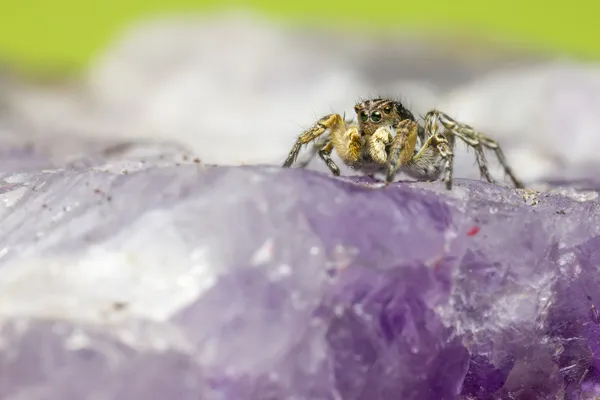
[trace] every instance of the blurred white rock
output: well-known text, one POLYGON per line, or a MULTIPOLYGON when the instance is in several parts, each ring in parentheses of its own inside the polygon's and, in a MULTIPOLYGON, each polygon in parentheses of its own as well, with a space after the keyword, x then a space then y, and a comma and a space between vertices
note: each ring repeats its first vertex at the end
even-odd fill
POLYGON ((281 32, 277 27, 252 19, 238 16, 221 20, 171 20, 152 22, 135 29, 104 54, 89 73, 90 95, 100 109, 110 113, 128 112, 126 137, 173 139, 187 143, 204 161, 212 163, 266 163, 282 157, 280 148, 289 146, 293 136, 318 113, 349 106, 342 99, 352 99, 363 90, 360 77, 325 54, 313 54, 298 40, 281 32))
POLYGON ((512 149, 507 154, 524 179, 533 180, 561 174, 564 169, 599 163, 597 148, 600 144, 600 94, 600 66, 591 64, 580 64, 564 60, 536 66, 492 73, 448 94, 441 107, 458 118, 497 138, 512 149))
MULTIPOLYGON (((130 140, 143 139, 178 142, 187 146, 206 163, 225 164, 281 164, 297 135, 323 115, 335 111, 351 117, 356 99, 379 90, 368 85, 365 76, 336 51, 329 52, 309 37, 252 15, 234 14, 221 17, 185 17, 143 22, 129 30, 100 56, 86 74, 81 91, 44 91, 34 88, 17 92, 11 97, 13 110, 31 131, 51 133, 67 131, 76 136, 130 140)), ((432 87, 408 80, 398 80, 385 89, 386 93, 399 93, 419 110, 425 111, 424 104, 436 96, 432 87)), ((310 168, 327 170, 320 162, 314 162, 310 168)))
MULTIPOLYGON (((595 150, 598 143, 596 110, 600 104, 600 69, 595 66, 562 61, 492 71, 445 93, 433 82, 452 81, 456 71, 445 71, 440 57, 429 57, 427 50, 418 51, 419 43, 388 50, 377 42, 319 33, 285 27, 252 14, 230 14, 163 18, 141 22, 128 30, 95 60, 79 86, 53 90, 34 87, 9 92, 6 102, 22 129, 38 141, 65 134, 88 139, 125 141, 146 140, 169 141, 186 147, 208 164, 281 164, 297 135, 320 116, 333 112, 345 113, 346 117, 354 116, 353 106, 357 99, 373 95, 391 95, 403 101, 419 116, 436 107, 497 139, 504 148, 508 159, 524 180, 531 181, 563 172, 567 169, 596 162, 595 150), (428 82, 417 76, 420 64, 438 72, 428 82), (396 64, 400 66, 396 78, 382 83, 377 70, 389 77, 396 64), (373 61, 366 69, 364 57, 373 61)), ((456 150, 456 176, 475 178, 479 176, 473 153, 460 143, 456 150)), ((502 172, 492 153, 488 156, 494 176, 502 177, 502 172)), ((328 171, 316 157, 308 168, 328 171)))

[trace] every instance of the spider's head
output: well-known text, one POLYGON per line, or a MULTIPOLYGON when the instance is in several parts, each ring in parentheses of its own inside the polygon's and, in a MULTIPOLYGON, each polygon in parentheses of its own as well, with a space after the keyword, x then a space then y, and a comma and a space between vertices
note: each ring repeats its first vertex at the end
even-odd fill
POLYGON ((379 127, 384 126, 395 127, 400 121, 408 119, 414 121, 415 119, 411 112, 409 111, 398 101, 377 98, 364 101, 358 104, 354 107, 357 117, 360 130, 363 135, 372 135, 379 127))

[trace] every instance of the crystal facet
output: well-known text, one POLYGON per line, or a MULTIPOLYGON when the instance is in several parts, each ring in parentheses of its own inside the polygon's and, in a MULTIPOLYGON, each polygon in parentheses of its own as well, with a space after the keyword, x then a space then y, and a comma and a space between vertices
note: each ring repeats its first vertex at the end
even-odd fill
POLYGON ((4 176, 5 185, 0 196, 10 200, 5 210, 0 271, 0 399, 78 399, 85 395, 106 398, 257 400, 302 399, 344 400, 553 398, 578 399, 600 390, 600 277, 600 215, 593 182, 587 182, 587 196, 574 189, 551 188, 545 193, 510 189, 479 181, 457 180, 453 192, 446 192, 441 183, 398 182, 387 187, 369 178, 337 178, 311 171, 268 167, 207 167, 164 160, 161 166, 146 165, 122 174, 107 165, 4 176))

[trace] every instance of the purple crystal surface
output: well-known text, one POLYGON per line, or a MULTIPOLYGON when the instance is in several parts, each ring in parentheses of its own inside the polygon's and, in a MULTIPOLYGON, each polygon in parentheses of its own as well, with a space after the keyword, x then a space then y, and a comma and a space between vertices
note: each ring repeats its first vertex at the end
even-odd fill
POLYGON ((0 195, 10 206, 4 211, 0 271, 0 399, 161 399, 254 400, 315 399, 319 400, 474 399, 587 399, 600 394, 600 295, 600 216, 594 182, 586 182, 587 193, 571 188, 553 188, 544 193, 515 190, 474 180, 457 180, 453 192, 446 192, 441 183, 400 182, 386 187, 366 178, 337 178, 311 171, 265 167, 211 167, 166 162, 124 171, 99 165, 19 174, 5 173, 0 195))

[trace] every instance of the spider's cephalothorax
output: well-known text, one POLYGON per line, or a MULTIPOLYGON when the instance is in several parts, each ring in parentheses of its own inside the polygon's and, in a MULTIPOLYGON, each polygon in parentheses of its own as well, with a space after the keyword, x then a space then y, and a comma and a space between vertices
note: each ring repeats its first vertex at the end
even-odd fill
POLYGON ((398 101, 378 98, 361 102, 354 107, 359 125, 349 124, 338 114, 331 114, 322 118, 313 126, 304 132, 297 140, 283 165, 289 168, 296 159, 302 146, 312 142, 329 130, 329 134, 317 152, 335 176, 340 174, 339 168, 330 157, 334 148, 344 163, 353 168, 369 174, 385 172, 387 184, 392 181, 397 172, 403 172, 414 178, 422 180, 436 180, 444 170, 443 180, 448 190, 452 188, 453 150, 456 136, 474 148, 481 176, 489 182, 495 182, 488 170, 483 149, 493 150, 515 187, 519 188, 523 187, 510 168, 500 147, 497 142, 478 132, 468 125, 457 122, 441 111, 433 110, 425 114, 423 127, 419 125, 411 112, 398 101))
POLYGON ((355 105, 354 109, 357 115, 359 131, 363 136, 368 135, 373 135, 378 128, 383 127, 397 127, 400 122, 404 120, 415 120, 413 114, 409 111, 399 102, 383 99, 370 99, 355 105))

